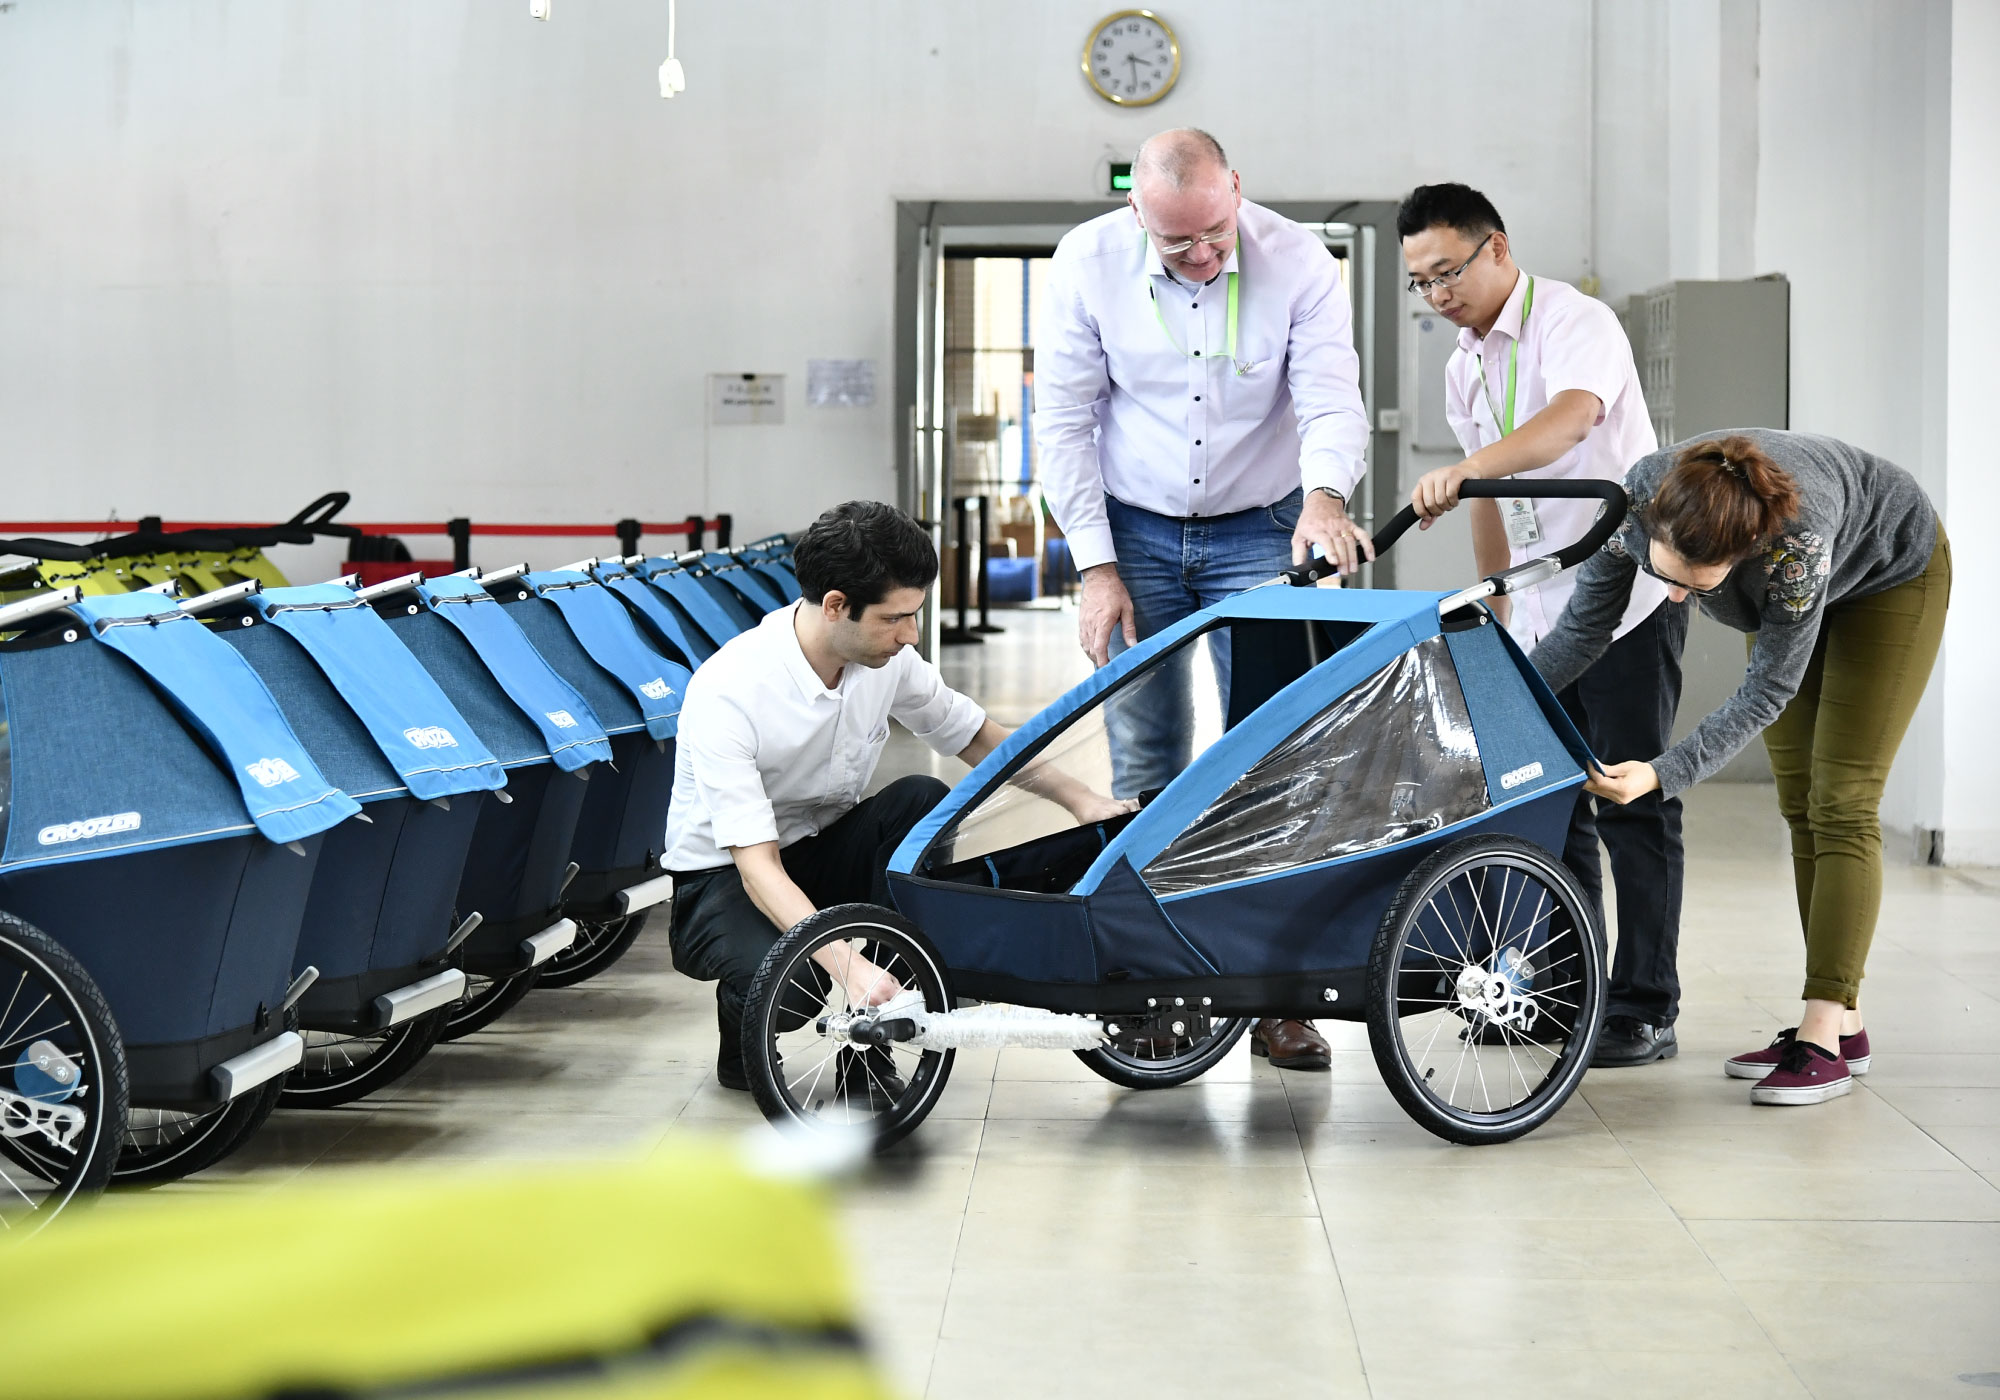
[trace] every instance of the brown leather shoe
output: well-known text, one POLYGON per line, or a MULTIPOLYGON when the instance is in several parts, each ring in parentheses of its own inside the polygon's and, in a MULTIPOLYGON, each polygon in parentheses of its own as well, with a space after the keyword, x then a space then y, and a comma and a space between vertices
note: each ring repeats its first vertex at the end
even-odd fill
POLYGON ((1299 1070, 1325 1070, 1330 1068, 1331 1054, 1329 1043, 1314 1030, 1310 1021, 1268 1018, 1258 1021, 1251 1031, 1251 1050, 1253 1054, 1267 1057, 1275 1068, 1299 1070))

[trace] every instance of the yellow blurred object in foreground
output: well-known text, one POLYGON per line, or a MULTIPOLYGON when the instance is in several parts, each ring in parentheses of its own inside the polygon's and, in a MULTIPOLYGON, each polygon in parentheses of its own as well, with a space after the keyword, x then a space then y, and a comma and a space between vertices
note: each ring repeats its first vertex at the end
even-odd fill
POLYGON ((823 1188, 755 1175, 721 1144, 666 1148, 649 1163, 496 1171, 366 1173, 269 1192, 119 1198, 60 1218, 38 1236, 0 1252, 8 1305, 0 1309, 0 1391, 11 1400, 258 1400, 281 1395, 334 1397, 449 1396, 459 1400, 701 1400, 764 1396, 801 1400, 889 1400, 856 1339, 851 1291, 823 1188))

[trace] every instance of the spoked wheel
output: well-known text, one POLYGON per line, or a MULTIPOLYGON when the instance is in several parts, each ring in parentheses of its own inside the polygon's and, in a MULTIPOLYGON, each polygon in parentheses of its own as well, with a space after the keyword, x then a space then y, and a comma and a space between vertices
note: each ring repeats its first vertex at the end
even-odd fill
POLYGON ((454 1041, 486 1027, 517 1004, 538 982, 539 968, 503 977, 495 977, 469 972, 467 990, 463 998, 448 1009, 440 1040, 454 1041))
POLYGON ((629 950, 643 929, 650 910, 643 910, 637 913, 607 920, 586 922, 579 919, 574 943, 554 955, 540 968, 537 986, 545 988, 568 987, 589 979, 613 964, 629 950))
POLYGON ((1602 946, 1588 904, 1564 867, 1537 846, 1511 838, 1486 835, 1456 842, 1431 855, 1407 877, 1378 930, 1370 958, 1368 1020, 1371 1048, 1389 1089, 1414 1120, 1443 1138, 1471 1145, 1512 1140, 1543 1124, 1561 1108, 1588 1067, 1598 1032, 1604 986, 1602 946))
POLYGON ((866 1127, 873 1132, 877 1146, 888 1146, 910 1133, 934 1107, 947 1082, 955 1052, 918 1049, 902 1042, 867 1047, 845 1040, 840 1029, 849 1017, 887 999, 896 990, 920 990, 926 1012, 947 1012, 954 1004, 944 966, 917 926, 890 910, 867 904, 847 904, 826 909, 800 922, 775 943, 753 980, 744 1008, 743 1057, 753 1095, 768 1120, 817 1127, 866 1127), (846 978, 831 976, 816 955, 857 974, 846 978), (860 983, 859 996, 849 994, 849 981, 860 983))
POLYGON ((0 914, 0 1237, 31 1234, 72 1201, 96 1195, 108 1184, 127 1121, 127 1072, 122 1046, 101 991, 73 956, 38 929, 11 915, 0 914))
POLYGON ((155 1186, 179 1180, 215 1165, 247 1142, 278 1107, 285 1081, 281 1075, 251 1089, 221 1107, 199 1112, 138 1107, 131 1110, 125 1141, 112 1174, 112 1185, 120 1187, 155 1186))
POLYGON ((1076 1055, 1095 1072, 1111 1082, 1133 1089, 1166 1088, 1188 1083, 1207 1071, 1230 1052, 1251 1024, 1251 1018, 1215 1018, 1190 1010, 1159 1014, 1149 1018, 1103 1017, 1112 1039, 1101 1048, 1075 1051, 1076 1055))
POLYGON ((282 1105, 288 1108, 330 1108, 350 1103, 388 1085, 410 1071, 438 1043, 451 1008, 441 1008, 385 1030, 351 1033, 304 1030, 304 1057, 283 1082, 282 1105))

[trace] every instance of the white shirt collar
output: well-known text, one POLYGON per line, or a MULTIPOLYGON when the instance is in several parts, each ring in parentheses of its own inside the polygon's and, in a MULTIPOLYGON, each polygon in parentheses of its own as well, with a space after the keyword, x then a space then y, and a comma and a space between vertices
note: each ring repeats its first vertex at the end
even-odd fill
MULTIPOLYGON (((827 688, 804 653, 796 631, 797 619, 803 604, 802 600, 766 615, 761 625, 775 630, 781 634, 775 643, 781 663, 798 688, 803 698, 810 701, 823 697, 838 700, 840 690, 827 688)), ((842 681, 847 677, 843 666, 842 681)))
MULTIPOLYGON (((1526 292, 1530 276, 1517 268, 1516 281, 1487 336, 1498 334, 1516 340, 1520 338, 1526 292)), ((1468 351, 1476 351, 1485 340, 1469 326, 1459 331, 1459 345, 1468 351)))

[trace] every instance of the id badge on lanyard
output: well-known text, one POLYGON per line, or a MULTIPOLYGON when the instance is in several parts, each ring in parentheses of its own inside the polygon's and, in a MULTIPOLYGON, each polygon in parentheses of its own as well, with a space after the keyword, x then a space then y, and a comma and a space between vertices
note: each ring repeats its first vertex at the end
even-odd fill
MULTIPOLYGON (((1534 280, 1530 275, 1527 283, 1520 323, 1510 346, 1504 413, 1494 405, 1484 372, 1483 356, 1475 355, 1475 361, 1483 395, 1500 436, 1504 438, 1514 430, 1518 373, 1519 348, 1533 304, 1534 280)), ((1497 501, 1510 546, 1524 548, 1540 543, 1542 536, 1533 499, 1526 497, 1505 497, 1497 501)))

